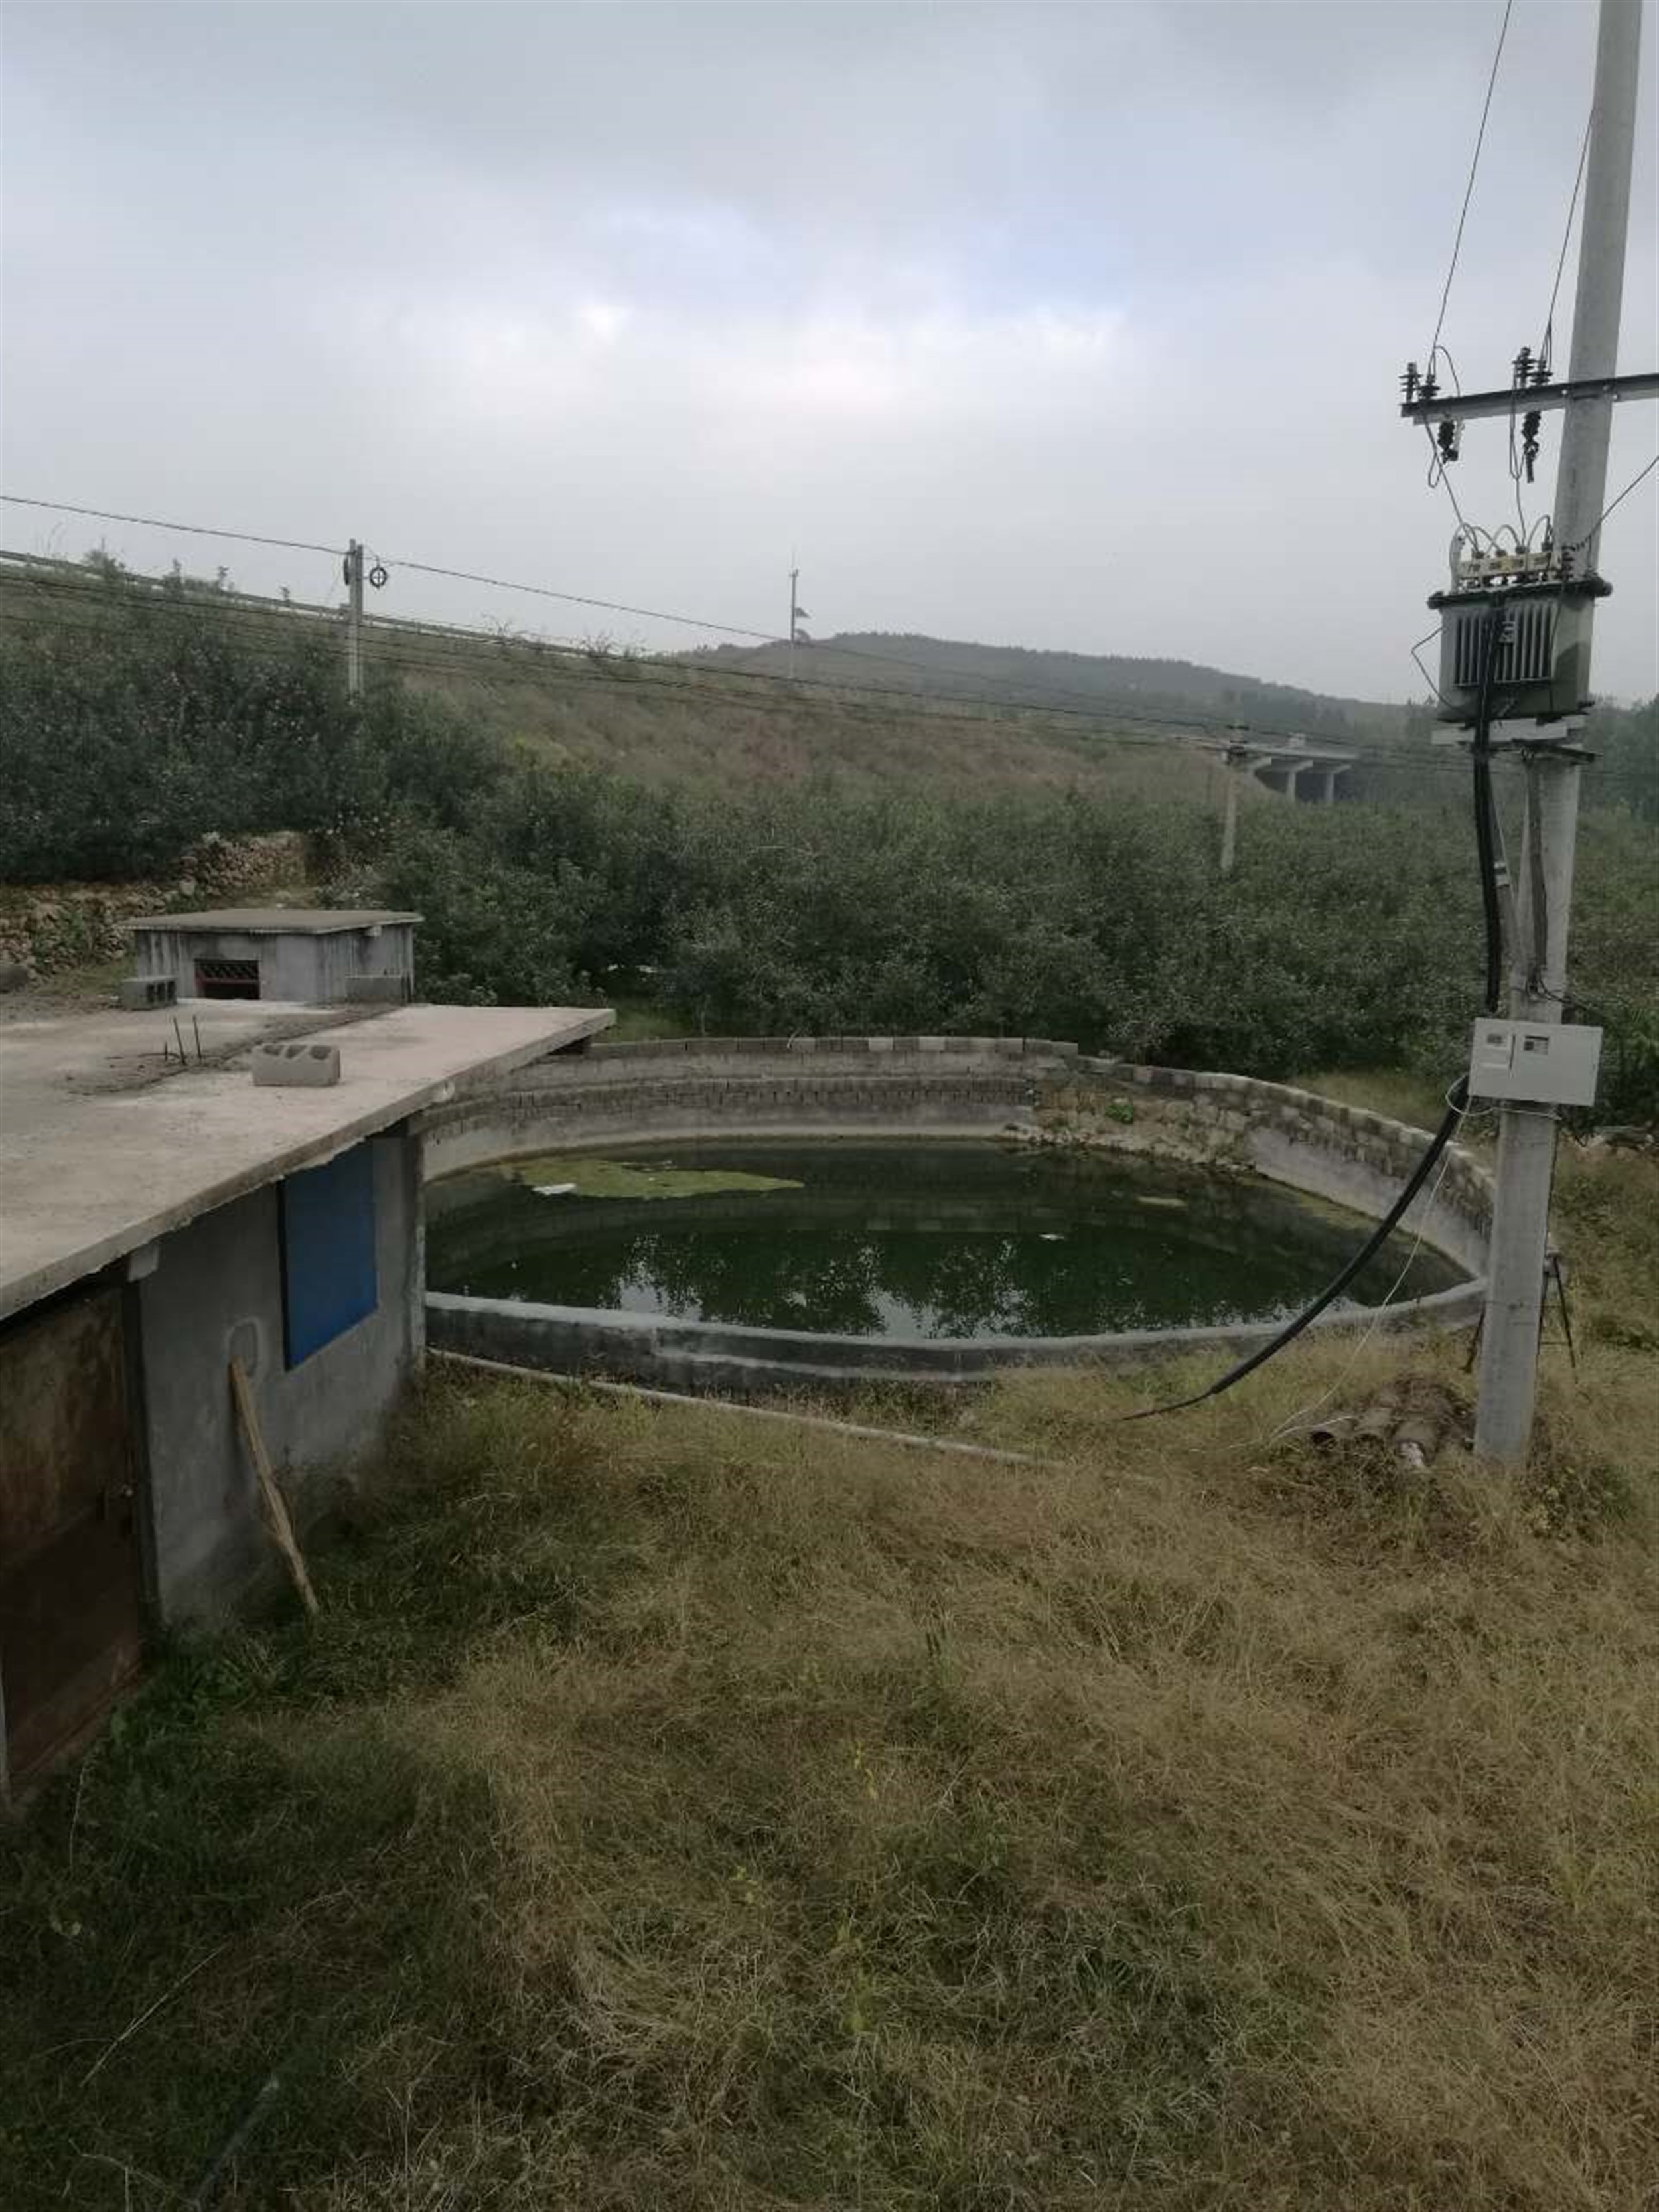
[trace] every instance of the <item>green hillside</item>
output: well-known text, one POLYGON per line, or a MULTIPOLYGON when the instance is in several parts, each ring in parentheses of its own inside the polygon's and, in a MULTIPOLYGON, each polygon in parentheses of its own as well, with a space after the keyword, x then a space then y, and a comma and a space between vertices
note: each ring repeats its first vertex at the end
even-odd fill
MULTIPOLYGON (((1257 725, 1295 710, 1294 726, 1329 735, 1346 706, 1183 665, 1098 660, 915 640, 848 639, 802 651, 792 680, 785 647, 659 657, 615 650, 604 641, 574 648, 507 629, 495 634, 371 616, 365 628, 365 672, 371 688, 394 682, 459 710, 475 732, 526 746, 553 762, 604 767, 651 782, 790 781, 830 773, 870 784, 959 777, 975 784, 1109 789, 1121 794, 1201 799, 1214 793, 1214 762, 1182 738, 1202 736, 1244 698, 1257 725), (1147 672, 1138 694, 1116 671, 1147 672)), ((109 645, 111 625, 213 631, 232 646, 288 657, 306 646, 344 661, 342 610, 239 593, 224 580, 135 577, 105 562, 64 562, 0 556, 0 622, 15 641, 33 635, 109 645)))

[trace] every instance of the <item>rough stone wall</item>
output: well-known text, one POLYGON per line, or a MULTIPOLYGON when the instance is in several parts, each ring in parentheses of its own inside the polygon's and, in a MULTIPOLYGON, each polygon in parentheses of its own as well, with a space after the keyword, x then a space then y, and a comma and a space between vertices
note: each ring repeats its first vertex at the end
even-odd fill
POLYGON ((179 899, 209 904, 303 880, 307 871, 305 840, 298 832, 286 831, 235 838, 210 833, 186 855, 176 879, 107 885, 22 886, 4 894, 0 911, 0 964, 19 965, 33 976, 46 976, 74 966, 120 957, 126 950, 125 924, 131 917, 167 908, 179 899))

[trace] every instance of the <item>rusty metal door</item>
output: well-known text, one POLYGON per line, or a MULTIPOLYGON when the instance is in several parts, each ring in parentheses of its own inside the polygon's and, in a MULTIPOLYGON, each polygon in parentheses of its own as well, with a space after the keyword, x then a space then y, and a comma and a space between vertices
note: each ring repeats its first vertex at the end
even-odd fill
POLYGON ((3 1700, 7 1765, 13 1785, 30 1778, 88 1729, 143 1662, 144 1614, 138 1487, 140 1462, 131 1404, 122 1290, 112 1288, 88 1293, 0 1336, 0 1700, 3 1700))

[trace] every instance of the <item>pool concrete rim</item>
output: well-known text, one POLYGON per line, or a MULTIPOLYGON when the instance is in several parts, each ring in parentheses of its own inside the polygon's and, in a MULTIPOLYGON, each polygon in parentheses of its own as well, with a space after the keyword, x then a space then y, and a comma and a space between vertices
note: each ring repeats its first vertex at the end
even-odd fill
MULTIPOLYGON (((532 1155, 660 1148, 705 1140, 993 1140, 1023 1147, 1099 1150, 1195 1165, 1332 1201, 1374 1225, 1431 1139, 1412 1126, 1291 1086, 1228 1074, 1163 1069, 1094 1058, 1042 1041, 877 1038, 815 1041, 835 1059, 830 1071, 797 1042, 761 1038, 612 1047, 602 1066, 591 1058, 453 1107, 425 1125, 436 1143, 432 1181, 532 1155), (886 1080, 848 1080, 841 1050, 860 1045, 886 1080), (994 1064, 1007 1071, 999 1085, 983 1082, 994 1064), (903 1062, 902 1094, 887 1089, 903 1062), (951 1042, 969 1058, 939 1053, 951 1042)), ((795 1387, 975 1384, 1013 1368, 1134 1365, 1206 1351, 1245 1352, 1272 1340, 1283 1322, 1203 1324, 1054 1338, 849 1337, 829 1332, 756 1328, 653 1315, 428 1292, 428 1328, 434 1346, 552 1370, 747 1394, 795 1387)), ((1310 1325, 1321 1333, 1450 1329, 1474 1323, 1485 1305, 1491 1179, 1474 1158, 1455 1146, 1404 1230, 1462 1271, 1462 1282, 1396 1304, 1327 1310, 1310 1325)))
MULTIPOLYGON (((1285 1318, 1085 1333, 1063 1336, 868 1334, 720 1322, 629 1310, 428 1291, 428 1338, 437 1347, 575 1372, 584 1370, 641 1380, 708 1378, 717 1370, 728 1387, 894 1383, 934 1385, 984 1382, 1012 1369, 1127 1365, 1206 1350, 1244 1354, 1280 1333, 1285 1318)), ((1328 1309, 1309 1326, 1317 1331, 1456 1328, 1474 1321, 1485 1303, 1486 1279, 1468 1274, 1460 1283, 1395 1304, 1328 1309)), ((901 1127, 878 1132, 866 1126, 832 1131, 780 1130, 778 1141, 999 1143, 1011 1152, 1060 1149, 1025 1131, 901 1127)), ((581 1152, 600 1156, 707 1142, 767 1142, 768 1133, 749 1128, 725 1139, 676 1138, 653 1131, 629 1143, 613 1134, 540 1147, 550 1155, 581 1152)), ((1205 1170, 1234 1182, 1295 1187, 1245 1169, 1213 1165, 1205 1170)), ((442 1183, 537 1153, 521 1152, 470 1164, 434 1179, 442 1183)))

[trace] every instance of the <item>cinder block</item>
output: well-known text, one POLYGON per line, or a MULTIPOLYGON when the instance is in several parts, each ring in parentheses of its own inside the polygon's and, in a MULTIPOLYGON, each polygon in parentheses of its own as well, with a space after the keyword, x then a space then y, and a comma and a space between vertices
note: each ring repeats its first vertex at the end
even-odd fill
POLYGON ((338 1047, 300 1041, 256 1045, 252 1054, 252 1078, 256 1085, 283 1087, 329 1087, 341 1081, 341 1057, 338 1047))
POLYGON ((118 1000, 122 1010, 140 1011, 174 1006, 177 1001, 177 980, 171 976, 137 976, 121 979, 118 1000))

